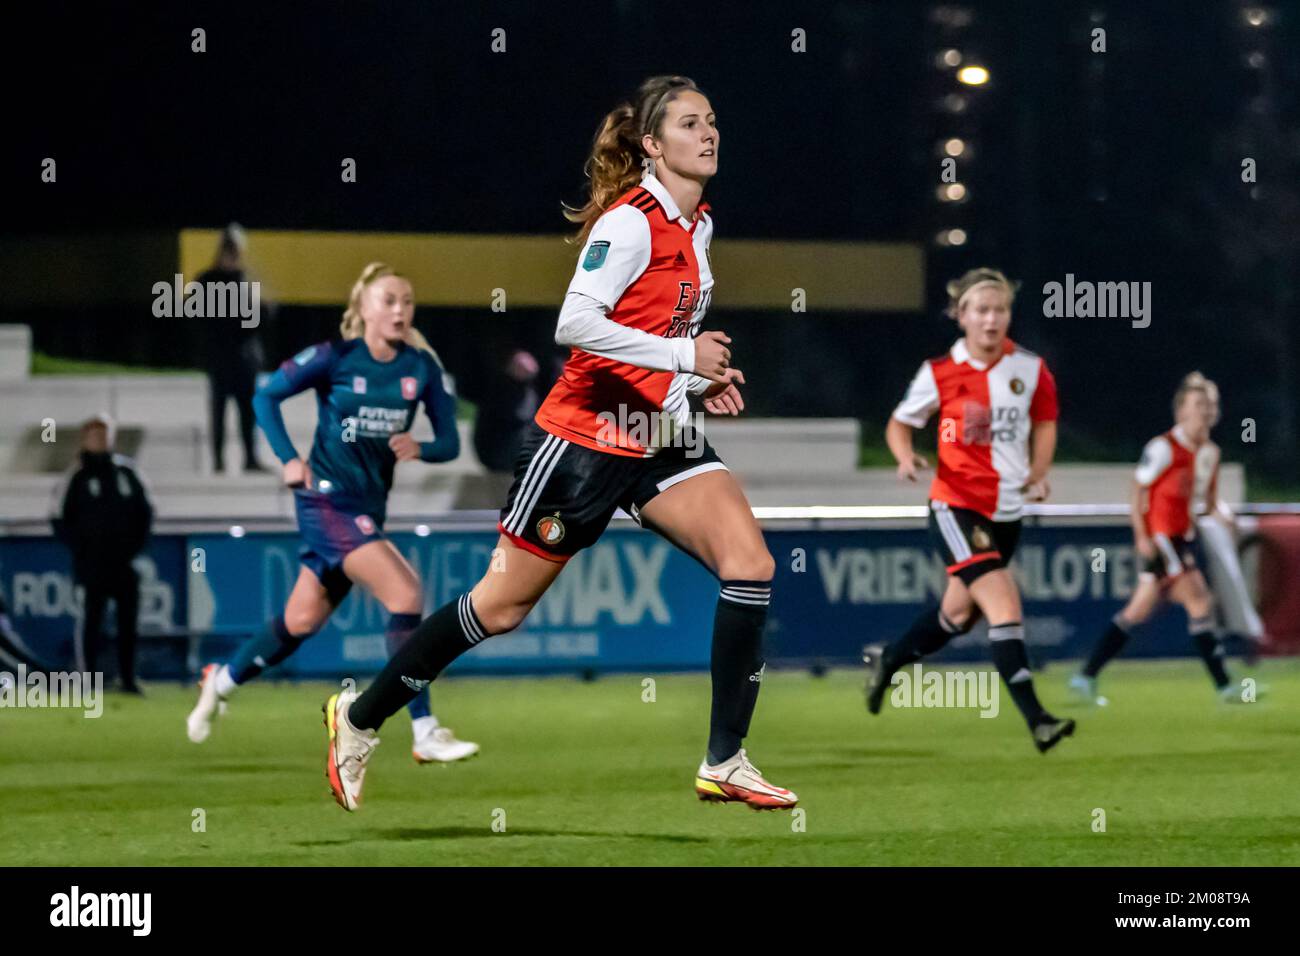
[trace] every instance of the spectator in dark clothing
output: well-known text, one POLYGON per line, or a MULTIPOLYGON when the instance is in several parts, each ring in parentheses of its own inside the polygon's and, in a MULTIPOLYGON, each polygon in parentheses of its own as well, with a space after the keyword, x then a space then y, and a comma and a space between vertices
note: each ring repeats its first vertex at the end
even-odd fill
POLYGON ((124 691, 139 694, 134 667, 140 582, 132 561, 147 545, 154 512, 144 486, 130 459, 112 452, 112 422, 105 416, 94 417, 82 425, 80 467, 70 476, 58 515, 53 519, 54 532, 72 553, 75 582, 84 589, 83 615, 78 654, 78 669, 92 673, 102 638, 102 624, 107 600, 112 597, 117 607, 117 634, 120 681, 124 691))
MULTIPOLYGON (((200 341, 210 386, 211 436, 215 471, 224 471, 225 411, 228 399, 235 401, 244 453, 244 471, 249 472, 266 471, 257 459, 255 451, 255 420, 252 404, 257 372, 263 368, 265 357, 256 328, 246 328, 229 318, 207 316, 200 320, 200 341)), ((243 264, 243 253, 246 242, 243 231, 237 224, 230 224, 223 232, 216 259, 212 267, 198 276, 196 280, 201 285, 212 283, 242 283, 248 280, 243 264)))
POLYGON ((525 430, 540 405, 540 397, 537 385, 540 364, 530 352, 500 343, 497 347, 489 347, 489 365, 458 383, 459 393, 478 407, 472 435, 475 451, 481 463, 491 472, 512 473, 525 430))

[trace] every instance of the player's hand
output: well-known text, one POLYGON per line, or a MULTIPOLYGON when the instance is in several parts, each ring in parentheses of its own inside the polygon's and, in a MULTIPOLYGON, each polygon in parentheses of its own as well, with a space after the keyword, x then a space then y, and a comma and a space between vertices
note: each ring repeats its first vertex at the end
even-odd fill
POLYGON ((1022 491, 1027 501, 1034 502, 1045 501, 1051 493, 1050 485, 1046 477, 1036 480, 1032 480, 1023 487, 1022 491))
POLYGON ((713 383, 703 394, 705 409, 713 414, 737 416, 745 407, 742 396, 736 385, 746 383, 743 374, 738 368, 728 368, 728 382, 713 383))
POLYGON ((918 471, 928 468, 928 462, 923 456, 914 453, 908 461, 900 462, 897 468, 897 477, 901 480, 907 481, 915 483, 917 480, 917 475, 918 471))
POLYGON ((1153 541, 1150 537, 1144 537, 1136 540, 1136 549, 1141 557, 1148 560, 1156 558, 1156 547, 1153 541))
POLYGON ((283 481, 286 487, 293 488, 309 488, 311 484, 311 473, 308 463, 298 457, 284 464, 283 469, 283 481))
POLYGON ((420 454, 419 443, 414 440, 409 433, 400 433, 391 436, 388 443, 390 448, 395 454, 398 461, 405 461, 418 459, 420 454))
POLYGON ((711 381, 721 383, 728 383, 726 373, 730 366, 731 350, 725 346, 732 341, 724 332, 710 331, 702 333, 694 339, 695 351, 695 364, 694 373, 711 381))

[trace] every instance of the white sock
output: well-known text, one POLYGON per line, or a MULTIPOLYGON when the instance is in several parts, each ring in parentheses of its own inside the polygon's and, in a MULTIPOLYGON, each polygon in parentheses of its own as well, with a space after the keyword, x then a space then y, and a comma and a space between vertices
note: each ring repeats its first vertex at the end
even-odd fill
POLYGON ((220 698, 224 699, 228 697, 238 685, 234 681, 228 665, 222 665, 216 674, 215 679, 215 688, 217 693, 220 698))
POLYGON ((412 729, 413 737, 417 742, 431 733, 440 726, 436 716, 431 715, 429 716, 416 719, 412 721, 412 729))

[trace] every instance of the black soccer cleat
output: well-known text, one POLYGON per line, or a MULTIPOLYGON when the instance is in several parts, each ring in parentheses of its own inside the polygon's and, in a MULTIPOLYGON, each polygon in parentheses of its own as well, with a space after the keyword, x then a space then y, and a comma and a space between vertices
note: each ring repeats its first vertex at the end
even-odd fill
POLYGON ((1035 725, 1032 732, 1035 744, 1040 753, 1045 753, 1058 743, 1062 738, 1073 734, 1076 726, 1075 721, 1069 718, 1062 720, 1046 715, 1042 721, 1035 725))
POLYGON ((883 661, 885 645, 877 643, 864 646, 862 653, 862 659, 867 668, 867 680, 865 689, 867 710, 875 716, 881 710, 885 693, 889 686, 883 661))

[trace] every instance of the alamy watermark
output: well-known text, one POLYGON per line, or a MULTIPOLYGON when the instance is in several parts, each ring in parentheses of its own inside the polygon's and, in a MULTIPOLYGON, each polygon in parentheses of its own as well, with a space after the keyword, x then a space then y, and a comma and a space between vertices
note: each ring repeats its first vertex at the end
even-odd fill
POLYGON ((1151 323, 1152 283, 1148 281, 1095 282, 1075 279, 1074 273, 1067 273, 1064 282, 1048 282, 1043 285, 1043 316, 1050 318, 1131 318, 1133 328, 1147 328, 1151 323))
POLYGON ((25 665, 20 664, 16 673, 0 670, 0 708, 63 708, 84 710, 83 716, 88 719, 100 718, 103 712, 103 673, 28 671, 25 665))
POLYGON ((627 406, 621 404, 616 412, 602 411, 595 416, 601 423, 596 436, 597 443, 605 447, 627 447, 629 443, 645 448, 683 447, 687 459, 702 457, 704 451, 705 441, 701 426, 704 416, 697 412, 689 415, 687 424, 681 425, 673 413, 666 411, 629 410, 627 406))
POLYGON ((978 708, 980 718, 996 718, 999 712, 999 678, 995 672, 985 670, 971 671, 943 669, 924 670, 919 662, 910 669, 899 669, 891 679, 890 705, 896 708, 978 708))
POLYGON ((162 280, 153 285, 152 290, 155 297, 152 309, 154 317, 167 318, 187 317, 208 318, 240 317, 242 328, 256 328, 260 323, 261 290, 259 281, 199 282, 185 282, 182 274, 176 273, 171 284, 162 280))

